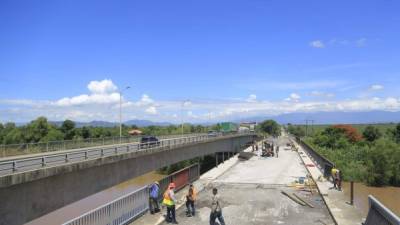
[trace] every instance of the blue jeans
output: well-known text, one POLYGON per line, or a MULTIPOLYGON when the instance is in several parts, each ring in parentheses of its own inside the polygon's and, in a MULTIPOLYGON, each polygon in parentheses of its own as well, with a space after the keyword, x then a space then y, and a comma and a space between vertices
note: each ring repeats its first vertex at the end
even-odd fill
POLYGON ((210 225, 215 225, 216 218, 217 220, 218 218, 218 220, 220 224, 221 225, 225 225, 224 219, 222 215, 222 212, 218 211, 220 212, 211 212, 210 215, 210 225))
POLYGON ((188 200, 186 202, 187 214, 191 214, 191 215, 195 216, 195 210, 194 201, 188 200))

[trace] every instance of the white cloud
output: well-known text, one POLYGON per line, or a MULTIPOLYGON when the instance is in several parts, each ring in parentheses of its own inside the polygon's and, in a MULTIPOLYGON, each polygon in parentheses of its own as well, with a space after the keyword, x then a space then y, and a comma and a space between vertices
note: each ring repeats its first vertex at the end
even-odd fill
POLYGON ((257 100, 257 96, 255 94, 251 94, 251 96, 250 94, 246 101, 249 102, 256 102, 257 100))
POLYGON ((371 85, 369 88, 369 91, 378 91, 384 89, 384 86, 379 84, 373 84, 375 85, 371 85))
POLYGON ((97 81, 92 81, 88 84, 88 88, 91 93, 102 94, 111 93, 117 91, 118 88, 117 87, 112 81, 108 79, 103 79, 105 80, 97 81))
POLYGON ((149 107, 144 111, 149 114, 154 115, 158 114, 158 112, 155 106, 151 106, 149 107))
POLYGON ((325 47, 324 43, 320 40, 315 40, 309 43, 311 47, 316 48, 323 48, 325 47))
POLYGON ((147 94, 143 94, 141 98, 137 103, 138 106, 145 106, 150 105, 154 103, 154 100, 150 98, 147 94))
POLYGON ((289 97, 284 100, 287 101, 291 101, 298 102, 300 100, 301 96, 299 94, 295 93, 291 93, 289 97))

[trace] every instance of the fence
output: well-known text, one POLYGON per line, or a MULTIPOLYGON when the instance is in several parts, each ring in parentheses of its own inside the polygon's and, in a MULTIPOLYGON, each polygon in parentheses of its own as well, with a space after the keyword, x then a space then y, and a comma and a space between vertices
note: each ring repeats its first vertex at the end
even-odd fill
POLYGON ((219 135, 215 136, 203 135, 188 136, 179 138, 166 139, 151 143, 142 144, 138 143, 128 144, 113 146, 105 146, 96 148, 88 149, 73 150, 61 153, 49 153, 44 155, 11 160, 0 161, 0 176, 2 176, 25 171, 41 169, 45 167, 56 166, 72 163, 82 162, 87 160, 91 160, 101 158, 134 152, 143 151, 149 149, 160 149, 158 150, 168 149, 183 145, 196 143, 212 139, 216 139, 222 136, 233 136, 231 137, 249 135, 241 133, 242 134, 219 135))
MULTIPOLYGON (((63 224, 64 225, 121 225, 126 224, 146 212, 149 208, 149 187, 145 185, 145 187, 130 193, 84 214, 63 224)), ((199 164, 194 164, 170 175, 167 177, 159 181, 160 185, 160 190, 165 190, 170 181, 177 183, 177 188, 181 189, 191 182, 198 179, 200 175, 199 172, 199 164)))
POLYGON ((371 195, 369 195, 368 198, 370 207, 368 213, 367 218, 364 224, 367 225, 377 225, 375 224, 384 225, 400 225, 400 218, 397 216, 387 208, 375 198, 371 195))
POLYGON ((297 142, 306 150, 306 152, 311 158, 315 163, 316 161, 316 166, 322 171, 325 177, 330 177, 331 173, 331 169, 333 168, 334 163, 330 161, 321 155, 317 152, 315 150, 302 140, 300 138, 296 137, 297 142))
MULTIPOLYGON (((72 140, 56 141, 33 143, 26 143, 16 144, 0 145, 0 157, 29 154, 35 153, 56 151, 83 148, 100 146, 118 144, 124 144, 138 142, 140 141, 141 136, 129 136, 125 137, 113 137, 95 138, 72 140)), ((178 137, 200 135, 204 135, 204 133, 200 133, 196 134, 189 134, 171 135, 159 136, 159 139, 177 138, 178 137)))

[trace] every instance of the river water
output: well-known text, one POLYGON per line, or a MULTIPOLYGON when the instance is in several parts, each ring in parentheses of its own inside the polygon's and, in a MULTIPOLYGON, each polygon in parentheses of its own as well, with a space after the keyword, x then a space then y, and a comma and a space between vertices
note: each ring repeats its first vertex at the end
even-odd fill
POLYGON ((161 179, 166 176, 158 174, 154 171, 132 179, 100 192, 78 201, 59 209, 41 217, 34 220, 25 225, 59 225, 69 220, 77 217, 87 212, 111 201, 119 197, 129 193, 155 181, 161 179))
MULTIPOLYGON (((361 183, 354 183, 354 201, 355 207, 359 209, 366 218, 368 212, 369 206, 368 199, 368 195, 372 195, 393 212, 399 216, 400 216, 400 187, 369 187, 361 183)), ((344 181, 343 185, 343 189, 350 202, 350 183, 344 181)))

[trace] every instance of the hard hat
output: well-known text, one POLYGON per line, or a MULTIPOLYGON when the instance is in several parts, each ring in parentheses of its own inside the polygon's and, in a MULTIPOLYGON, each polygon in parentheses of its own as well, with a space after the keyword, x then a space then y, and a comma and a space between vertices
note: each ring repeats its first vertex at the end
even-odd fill
POLYGON ((158 185, 159 185, 159 182, 157 181, 153 182, 158 185))

